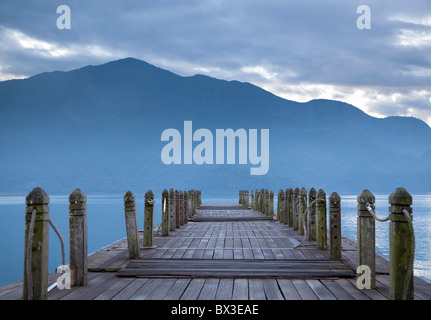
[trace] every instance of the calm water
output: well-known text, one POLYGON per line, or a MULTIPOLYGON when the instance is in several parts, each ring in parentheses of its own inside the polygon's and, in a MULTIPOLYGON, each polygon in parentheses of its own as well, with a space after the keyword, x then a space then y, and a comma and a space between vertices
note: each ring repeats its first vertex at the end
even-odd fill
MULTIPOLYGON (((21 280, 23 275, 25 209, 25 197, 15 196, 11 197, 0 197, 0 255, 1 259, 0 270, 0 286, 21 280)), ((123 195, 101 195, 96 196, 87 196, 88 249, 89 253, 126 236, 125 229, 123 201, 123 195)), ((415 275, 423 276, 431 279, 431 209, 431 196, 413 195, 414 228, 416 239, 415 275)), ((66 263, 68 263, 68 205, 68 196, 50 196, 50 217, 64 238, 66 249, 66 263)), ((356 240, 356 196, 342 196, 342 233, 351 239, 356 240)), ((376 222, 376 250, 387 258, 389 254, 389 243, 388 236, 389 222, 376 222)), ((55 268, 61 264, 61 250, 60 243, 56 235, 51 228, 50 232, 49 257, 49 272, 55 273, 55 268)), ((376 212, 379 217, 386 217, 388 213, 388 196, 376 196, 376 212)), ((144 195, 135 194, 137 207, 139 229, 143 229, 144 195)), ((237 197, 227 197, 225 198, 203 198, 203 203, 237 203, 237 197)), ((161 221, 161 200, 156 197, 154 224, 158 225, 161 221)))

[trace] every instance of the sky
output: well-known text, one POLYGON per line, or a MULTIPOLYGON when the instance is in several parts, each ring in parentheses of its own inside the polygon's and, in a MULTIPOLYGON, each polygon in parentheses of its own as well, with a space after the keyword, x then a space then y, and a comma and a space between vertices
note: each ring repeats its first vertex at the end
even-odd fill
POLYGON ((31 76, 39 73, 59 70, 65 71, 128 57, 140 59, 183 76, 202 74, 221 79, 250 82, 286 99, 302 102, 323 98, 347 102, 376 117, 397 116, 411 116, 421 119, 431 125, 431 1, 426 0, 232 0, 62 0, 0 0, 0 81, 31 76), (70 29, 59 29, 56 24, 59 17, 62 23, 64 11, 56 12, 60 4, 70 7, 70 29), (358 9, 362 4, 369 7, 369 15, 358 9), (358 28, 358 19, 361 25, 369 21, 369 28, 358 28))

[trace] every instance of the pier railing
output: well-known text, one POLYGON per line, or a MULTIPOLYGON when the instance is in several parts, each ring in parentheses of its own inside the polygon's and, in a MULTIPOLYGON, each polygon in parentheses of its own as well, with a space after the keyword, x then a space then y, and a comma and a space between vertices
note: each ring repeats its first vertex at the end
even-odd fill
MULTIPOLYGON (((375 253, 375 221, 383 222, 389 221, 390 298, 394 300, 413 300, 413 268, 415 248, 415 241, 412 220, 412 196, 403 188, 397 188, 389 197, 389 217, 380 220, 374 212, 375 196, 368 190, 364 190, 357 198, 357 267, 358 279, 357 284, 364 289, 375 289, 376 262, 375 253)), ((317 192, 313 187, 308 192, 305 188, 289 188, 279 191, 276 211, 274 218, 304 235, 304 241, 316 241, 317 249, 327 249, 328 243, 327 236, 329 232, 329 254, 331 260, 341 260, 341 198, 335 191, 326 199, 326 193, 321 189, 317 192), (327 202, 329 202, 329 214, 327 215, 327 202), (327 225, 327 216, 329 216, 329 229, 327 225)), ((274 212, 273 201, 270 196, 274 193, 265 189, 251 191, 239 190, 239 203, 270 216, 274 212)))
MULTIPOLYGON (((413 269, 415 242, 412 220, 412 197, 404 188, 397 188, 389 197, 389 216, 384 219, 378 218, 374 211, 375 196, 368 190, 364 190, 357 198, 357 271, 358 275, 357 286, 366 289, 373 289, 375 285, 375 221, 389 221, 390 273, 390 298, 395 300, 404 299, 413 299, 413 269)), ((315 241, 317 249, 329 250, 330 260, 342 260, 341 241, 341 198, 335 191, 327 198, 326 193, 321 189, 317 191, 313 188, 308 191, 304 188, 289 188, 278 192, 277 207, 274 211, 274 192, 265 189, 248 191, 244 190, 239 191, 239 203, 248 208, 262 213, 273 218, 299 232, 304 239, 298 246, 307 241, 315 241)), ((35 188, 26 198, 25 246, 23 299, 47 300, 48 271, 49 215, 49 196, 40 188, 35 188)), ((87 282, 87 196, 79 189, 75 189, 69 197, 69 241, 70 265, 60 271, 68 270, 70 274, 69 280, 71 286, 85 286, 87 282)), ((155 201, 153 192, 149 190, 145 195, 143 242, 139 242, 135 196, 130 190, 123 196, 129 259, 139 259, 141 249, 154 248, 153 239, 154 232, 153 219, 155 201)), ((162 211, 161 236, 166 236, 187 223, 202 203, 200 190, 180 191, 163 189, 161 200, 162 211)))

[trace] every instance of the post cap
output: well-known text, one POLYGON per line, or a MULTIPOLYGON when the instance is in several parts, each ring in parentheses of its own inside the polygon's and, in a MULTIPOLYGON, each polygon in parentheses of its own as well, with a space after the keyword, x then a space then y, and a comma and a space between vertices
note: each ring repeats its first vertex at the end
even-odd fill
POLYGON ((375 196, 367 189, 365 189, 357 198, 357 202, 362 204, 366 204, 367 202, 371 204, 374 204, 375 202, 375 196))
POLYGON ((412 205, 412 197, 404 188, 400 187, 399 186, 389 197, 389 203, 393 205, 405 205, 409 206, 412 205))
POLYGON ((325 199, 326 198, 326 194, 323 189, 319 189, 317 193, 317 198, 321 198, 325 199))
POLYGON ((127 191, 123 198, 124 202, 134 202, 135 200, 135 196, 131 191, 127 191))
POLYGON ((329 202, 332 203, 340 203, 341 201, 341 199, 337 192, 333 192, 330 196, 329 198, 329 202))
POLYGON ((292 195, 293 193, 293 192, 292 188, 288 188, 286 191, 286 192, 288 195, 292 195))
POLYGON ((145 194, 145 197, 148 198, 154 198, 154 192, 153 194, 152 190, 148 190, 145 194))
POLYGON ((32 190, 26 198, 26 204, 29 205, 40 205, 49 204, 50 200, 49 196, 46 193, 42 188, 38 187, 32 190))
POLYGON ((316 191, 314 187, 313 187, 309 190, 309 194, 312 195, 316 195, 317 192, 316 191))
POLYGON ((302 188, 301 188, 300 192, 301 196, 307 196, 307 191, 304 187, 302 188))
POLYGON ((167 189, 164 189, 162 193, 162 196, 167 197, 169 196, 169 193, 167 189))
POLYGON ((87 197, 86 197, 85 193, 78 188, 71 193, 71 194, 69 198, 69 202, 72 203, 80 203, 85 202, 87 201, 87 197))
POLYGON ((295 188, 293 192, 295 195, 298 195, 300 191, 299 188, 295 188))

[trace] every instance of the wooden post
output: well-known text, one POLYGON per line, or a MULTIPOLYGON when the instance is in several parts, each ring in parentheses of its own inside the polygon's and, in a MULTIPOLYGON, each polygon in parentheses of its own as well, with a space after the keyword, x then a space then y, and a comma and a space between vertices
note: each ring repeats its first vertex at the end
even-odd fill
POLYGON ((251 201, 251 209, 254 210, 255 208, 255 202, 254 193, 252 189, 250 193, 251 201))
POLYGON ((269 208, 270 206, 269 193, 268 189, 265 189, 265 210, 264 208, 265 212, 265 215, 269 216, 269 211, 270 213, 269 208))
POLYGON ((193 212, 192 205, 192 192, 190 189, 187 193, 187 217, 190 218, 192 217, 192 210, 193 212))
POLYGON ((403 188, 398 188, 389 196, 389 201, 390 205, 389 210, 390 214, 389 235, 389 242, 390 250, 389 254, 390 268, 390 300, 399 300, 403 299, 410 300, 414 300, 413 267, 410 270, 410 259, 413 252, 412 243, 412 233, 410 232, 408 220, 403 212, 403 208, 408 211, 411 220, 412 208, 412 196, 403 188), (408 280, 405 296, 403 298, 404 286, 408 280))
POLYGON ((175 224, 176 228, 179 228, 180 226, 180 198, 179 191, 177 190, 175 190, 175 224))
POLYGON ((248 190, 245 190, 246 202, 246 204, 245 204, 248 209, 250 206, 250 195, 248 190))
POLYGON ((189 212, 188 205, 188 195, 187 191, 184 191, 183 194, 183 211, 184 221, 183 219, 184 224, 188 224, 188 210, 189 212))
POLYGON ((272 218, 274 214, 274 195, 273 191, 270 191, 269 196, 269 214, 272 218))
POLYGON ((287 223, 289 227, 293 227, 293 190, 292 188, 288 188, 286 191, 286 209, 287 223))
POLYGON ((145 194, 145 205, 144 218, 143 241, 143 248, 152 248, 153 246, 153 227, 154 205, 154 195, 152 191, 148 190, 145 194))
POLYGON ((47 300, 48 274, 49 235, 49 197, 42 188, 34 188, 26 198, 25 235, 24 267, 23 296, 23 300, 47 300), (33 212, 34 211, 33 221, 34 225, 33 230, 30 228, 33 212), (33 239, 29 244, 29 233, 33 233, 33 239), (28 257, 28 251, 31 252, 31 257, 28 257), (29 277, 26 275, 28 270, 29 277))
POLYGON ((316 203, 315 203, 310 206, 311 203, 316 200, 316 190, 312 187, 309 192, 309 205, 310 207, 308 211, 308 216, 309 218, 307 224, 308 222, 308 232, 307 236, 310 241, 316 240, 316 203))
POLYGON ((198 202, 198 206, 196 207, 200 208, 199 207, 202 203, 201 195, 201 191, 199 189, 197 192, 198 196, 197 194, 198 202))
POLYGON ((129 258, 134 259, 139 259, 139 241, 138 226, 136 210, 136 206, 135 197, 132 192, 128 191, 123 198, 124 202, 125 214, 126 229, 128 244, 128 248, 129 258))
POLYGON ((70 266, 71 286, 85 286, 87 282, 87 207, 86 203, 87 199, 86 195, 79 189, 75 189, 69 197, 70 206, 69 207, 69 240, 70 266))
POLYGON ((305 215, 306 213, 305 211, 307 207, 307 192, 305 188, 301 188, 299 196, 299 223, 298 227, 301 235, 305 235, 305 230, 303 229, 307 227, 307 220, 305 215))
POLYGON ((295 189, 293 192, 293 228, 294 230, 298 230, 299 226, 299 195, 300 191, 299 188, 295 188, 295 189))
POLYGON ((172 187, 169 191, 169 207, 168 205, 169 211, 169 221, 170 231, 175 231, 176 227, 176 205, 175 192, 172 187))
POLYGON ((326 205, 326 193, 320 188, 317 194, 317 199, 321 199, 323 201, 317 201, 316 206, 316 218, 317 222, 316 229, 316 240, 318 249, 327 249, 327 228, 326 205))
POLYGON ((179 210, 180 222, 180 226, 183 226, 184 224, 184 194, 182 190, 180 190, 179 193, 179 210))
POLYGON ((277 218, 280 222, 285 223, 285 214, 284 204, 285 206, 284 192, 285 191, 281 190, 278 192, 277 211, 277 218))
POLYGON ((161 202, 162 210, 162 236, 168 236, 169 234, 169 192, 166 190, 168 189, 164 189, 162 193, 162 204, 161 202))
POLYGON ((339 195, 334 191, 329 198, 329 208, 330 230, 330 260, 341 260, 341 199, 339 195))
POLYGON ((370 289, 375 288, 375 220, 368 210, 365 204, 369 203, 372 209, 375 210, 374 204, 375 202, 375 196, 368 190, 364 190, 357 198, 357 262, 358 266, 367 266, 370 270, 370 289))

